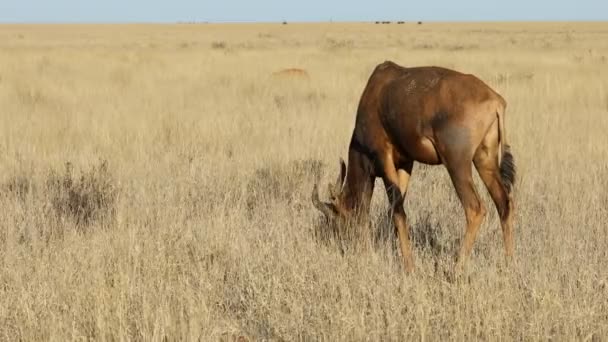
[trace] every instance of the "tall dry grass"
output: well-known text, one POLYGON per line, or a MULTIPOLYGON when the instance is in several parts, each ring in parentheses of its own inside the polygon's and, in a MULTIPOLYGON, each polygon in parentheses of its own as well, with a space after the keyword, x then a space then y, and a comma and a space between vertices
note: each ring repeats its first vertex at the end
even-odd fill
POLYGON ((597 341, 608 340, 608 62, 608 26, 604 23, 520 23, 381 25, 355 24, 0 26, 0 340, 234 340, 242 337, 252 340, 572 340, 597 341), (516 233, 516 266, 503 268, 503 245, 497 217, 486 191, 479 187, 489 211, 474 248, 466 281, 453 283, 446 278, 464 228, 464 216, 444 167, 415 166, 405 206, 415 239, 416 274, 403 274, 393 239, 374 239, 378 232, 390 232, 390 226, 383 217, 387 204, 382 184, 378 181, 373 206, 372 233, 364 230, 347 244, 318 239, 319 215, 310 204, 310 191, 316 176, 329 183, 336 176, 339 157, 346 154, 359 96, 374 65, 388 59, 404 65, 442 65, 478 75, 507 99, 507 132, 518 166, 516 233), (276 80, 269 75, 287 66, 306 69, 311 80, 276 80))

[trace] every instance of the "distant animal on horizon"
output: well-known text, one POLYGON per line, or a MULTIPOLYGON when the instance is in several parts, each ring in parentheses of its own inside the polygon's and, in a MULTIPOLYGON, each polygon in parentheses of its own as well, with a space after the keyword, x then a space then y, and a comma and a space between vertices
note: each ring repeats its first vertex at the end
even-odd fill
POLYGON ((309 80, 310 76, 306 70, 298 68, 287 68, 272 73, 272 76, 276 78, 283 78, 302 79, 309 80))
POLYGON ((469 256, 480 226, 487 212, 474 185, 471 164, 475 166, 492 199, 499 214, 507 260, 511 259, 514 250, 512 227, 514 204, 512 193, 516 172, 514 159, 507 141, 505 122, 506 100, 474 75, 434 66, 403 67, 391 61, 385 61, 374 68, 360 99, 348 151, 348 167, 340 157, 340 171, 336 184, 329 186, 330 202, 320 202, 317 183, 313 186, 312 201, 315 207, 323 213, 328 220, 340 222, 367 219, 376 177, 382 178, 391 207, 392 219, 399 242, 405 268, 409 273, 415 269, 411 248, 410 231, 403 205, 414 162, 445 166, 464 210, 466 221, 466 232, 457 258, 456 271, 460 272, 469 256))

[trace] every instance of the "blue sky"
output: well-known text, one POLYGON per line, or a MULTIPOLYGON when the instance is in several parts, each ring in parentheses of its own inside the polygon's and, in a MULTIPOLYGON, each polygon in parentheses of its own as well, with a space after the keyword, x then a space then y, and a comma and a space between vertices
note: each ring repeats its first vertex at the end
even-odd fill
POLYGON ((608 0, 575 0, 571 1, 559 0, 424 0, 410 1, 386 0, 382 1, 338 0, 302 0, 298 1, 280 0, 221 0, 217 1, 173 0, 107 0, 103 1, 83 0, 0 0, 0 22, 166 22, 189 21, 229 22, 276 21, 367 21, 371 20, 442 21, 531 20, 608 20, 608 0))

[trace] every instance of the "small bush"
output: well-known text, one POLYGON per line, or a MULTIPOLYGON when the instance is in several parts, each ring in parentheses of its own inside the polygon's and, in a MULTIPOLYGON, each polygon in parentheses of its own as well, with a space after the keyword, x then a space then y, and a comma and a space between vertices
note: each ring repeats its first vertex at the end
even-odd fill
POLYGON ((214 43, 213 41, 211 45, 212 49, 226 49, 227 47, 227 46, 226 42, 220 41, 215 41, 214 43))
POLYGON ((10 195, 24 202, 28 195, 32 192, 33 188, 32 179, 27 175, 23 174, 19 174, 11 178, 5 183, 1 186, 1 193, 4 195, 10 195))
POLYGON ((304 203, 308 203, 309 191, 304 191, 302 186, 304 183, 309 184, 311 180, 318 178, 324 165, 321 161, 312 159, 307 159, 293 161, 284 166, 278 165, 273 165, 257 169, 252 176, 247 185, 247 196, 246 203, 249 214, 263 205, 273 201, 280 201, 293 206, 299 211, 304 207, 304 203))
POLYGON ((455 45, 448 45, 444 47, 445 50, 450 51, 458 51, 475 50, 479 49, 479 45, 475 44, 471 44, 465 45, 453 44, 455 45))
POLYGON ((350 39, 339 39, 341 40, 331 38, 327 38, 325 45, 328 50, 350 49, 354 47, 354 41, 350 39))
POLYGON ((417 44, 412 47, 413 49, 422 50, 436 49, 436 45, 433 43, 420 43, 422 44, 417 44))
POLYGON ((52 208, 59 219, 69 219, 74 221, 80 227, 86 226, 95 221, 107 222, 114 217, 117 192, 113 179, 108 170, 107 161, 103 160, 98 163, 85 172, 81 172, 80 177, 75 177, 71 163, 66 163, 63 174, 59 174, 52 172, 48 179, 46 184, 48 193, 50 197, 52 208))

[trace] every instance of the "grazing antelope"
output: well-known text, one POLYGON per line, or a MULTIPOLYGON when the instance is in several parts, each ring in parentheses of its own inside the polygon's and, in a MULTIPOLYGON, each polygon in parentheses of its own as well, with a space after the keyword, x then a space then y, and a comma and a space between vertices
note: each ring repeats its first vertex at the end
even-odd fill
POLYGON ((512 219, 514 206, 511 190, 515 180, 515 163, 506 139, 504 118, 506 105, 505 100, 477 77, 440 67, 402 67, 388 60, 377 66, 370 76, 359 103, 355 125, 348 151, 348 168, 340 158, 340 172, 336 184, 330 187, 330 203, 320 201, 316 183, 312 189, 312 203, 330 220, 343 220, 355 217, 367 217, 376 177, 382 177, 391 206, 392 218, 399 241, 405 268, 409 273, 414 269, 409 230, 403 205, 414 162, 436 165, 442 164, 446 167, 465 212, 467 226, 464 239, 460 248, 456 266, 457 271, 461 271, 470 253, 486 211, 473 182, 471 162, 473 163, 492 198, 500 217, 507 259, 513 255, 512 219))

